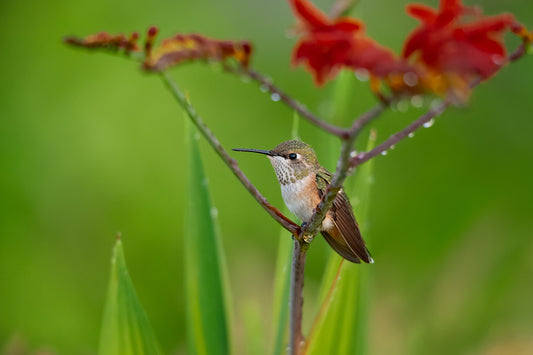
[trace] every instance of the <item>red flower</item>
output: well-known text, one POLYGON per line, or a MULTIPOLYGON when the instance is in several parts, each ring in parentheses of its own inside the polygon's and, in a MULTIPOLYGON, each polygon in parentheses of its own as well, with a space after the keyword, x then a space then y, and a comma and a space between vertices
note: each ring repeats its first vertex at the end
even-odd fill
POLYGON ((488 78, 498 71, 507 60, 507 52, 502 39, 504 32, 512 28, 515 23, 514 15, 504 14, 485 18, 478 9, 463 6, 462 0, 441 0, 438 10, 419 4, 409 5, 406 10, 408 14, 421 22, 420 26, 409 35, 403 49, 403 58, 414 58, 416 64, 422 67, 422 71, 426 77, 431 76, 437 79, 440 88, 431 88, 437 91, 452 89, 467 90, 471 80, 477 77, 484 79, 488 78), (475 20, 469 22, 463 22, 465 16, 471 15, 475 20))
POLYGON ((409 69, 403 61, 398 60, 392 51, 381 46, 365 35, 364 24, 358 20, 346 17, 331 20, 308 0, 289 0, 296 16, 301 22, 300 31, 302 35, 293 52, 292 61, 294 65, 304 63, 313 75, 315 83, 320 86, 327 80, 333 79, 340 68, 345 67, 352 69, 365 69, 374 77, 383 78, 393 73, 403 72, 409 69))

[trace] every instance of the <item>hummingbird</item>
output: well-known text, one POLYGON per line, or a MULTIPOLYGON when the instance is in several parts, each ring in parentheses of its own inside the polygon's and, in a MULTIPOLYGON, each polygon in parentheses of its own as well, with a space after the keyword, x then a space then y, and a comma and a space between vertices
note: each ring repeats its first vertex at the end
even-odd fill
MULTIPOLYGON (((250 152, 263 154, 268 157, 274 169, 281 188, 282 197, 289 210, 305 223, 310 221, 317 206, 331 181, 333 175, 326 169, 319 164, 316 154, 310 145, 297 140, 291 140, 281 143, 272 150, 246 149, 237 148, 233 151, 250 152)), ((350 203, 346 194, 342 188, 334 200, 332 208, 328 212, 319 230, 327 242, 341 257, 358 264, 362 260, 367 263, 373 263, 373 260, 363 240, 350 203)))

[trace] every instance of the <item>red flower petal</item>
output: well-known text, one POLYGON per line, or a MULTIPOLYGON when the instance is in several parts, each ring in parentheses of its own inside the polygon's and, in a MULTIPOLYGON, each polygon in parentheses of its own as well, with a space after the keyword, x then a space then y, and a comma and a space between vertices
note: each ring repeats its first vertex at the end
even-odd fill
POLYGON ((426 5, 422 4, 409 4, 406 8, 407 14, 416 19, 424 23, 429 24, 434 23, 438 15, 437 11, 430 7, 426 5))
POLYGON ((506 14, 489 17, 484 17, 479 10, 463 6, 462 0, 441 0, 439 10, 434 10, 424 5, 411 5, 406 8, 407 13, 422 23, 408 36, 403 49, 402 57, 411 59, 422 72, 431 73, 435 78, 439 75, 450 78, 439 82, 439 87, 443 87, 440 83, 448 83, 448 87, 444 86, 445 90, 454 90, 453 85, 457 85, 463 91, 476 76, 486 79, 499 70, 506 60, 506 50, 502 38, 504 32, 512 28, 515 21, 512 15, 506 14), (473 20, 465 24, 464 15, 472 15, 473 20))
POLYGON ((301 33, 302 37, 295 47, 293 52, 292 61, 293 65, 304 64, 313 75, 315 83, 320 86, 334 77, 341 68, 358 69, 367 69, 371 75, 382 78, 394 72, 399 72, 407 70, 407 65, 402 61, 398 60, 394 54, 371 39, 364 34, 364 25, 361 21, 347 17, 331 20, 308 0, 289 0, 297 18, 301 20, 304 29, 301 33))
POLYGON ((337 30, 348 33, 354 33, 357 31, 363 31, 364 27, 363 23, 355 19, 346 17, 344 17, 335 21, 334 25, 337 30))
POLYGON ((330 21, 328 17, 322 12, 318 8, 308 1, 302 0, 289 0, 294 9, 295 13, 304 24, 304 25, 314 29, 322 28, 323 27, 327 27, 330 21))

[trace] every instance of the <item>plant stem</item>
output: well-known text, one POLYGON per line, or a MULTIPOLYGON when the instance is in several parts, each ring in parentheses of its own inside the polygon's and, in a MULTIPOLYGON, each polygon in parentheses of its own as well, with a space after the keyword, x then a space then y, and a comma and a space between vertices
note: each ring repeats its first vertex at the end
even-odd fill
POLYGON ((226 67, 226 70, 232 72, 246 75, 257 82, 263 87, 266 88, 269 93, 279 95, 280 100, 282 101, 297 112, 304 118, 311 123, 325 131, 342 138, 348 136, 348 131, 335 125, 329 123, 318 117, 308 110, 306 108, 302 103, 298 102, 272 83, 270 79, 251 69, 241 71, 237 71, 226 67))
POLYGON ((300 239, 295 238, 292 260, 290 282, 291 286, 289 300, 290 315, 289 334, 289 349, 288 353, 291 355, 298 355, 305 344, 305 339, 302 333, 303 298, 304 273, 306 254, 309 244, 300 239))
POLYGON ((218 155, 255 199, 277 222, 294 235, 297 236, 300 231, 300 226, 289 219, 278 209, 270 204, 267 200, 255 187, 239 167, 235 159, 231 158, 222 145, 196 112, 183 93, 166 72, 161 72, 160 76, 163 81, 181 107, 184 109, 191 120, 218 155))
MULTIPOLYGON (((402 130, 389 137, 385 142, 368 152, 360 154, 352 158, 351 154, 354 143, 360 132, 366 125, 381 114, 387 106, 382 103, 367 112, 354 121, 349 130, 343 129, 328 123, 315 116, 299 103, 280 90, 264 77, 252 70, 243 72, 261 84, 267 87, 268 91, 279 95, 280 99, 295 110, 303 117, 320 128, 339 137, 343 140, 335 174, 310 221, 302 228, 283 215, 278 209, 269 204, 239 168, 237 162, 229 156, 220 143, 197 114, 184 95, 166 73, 161 73, 163 80, 176 99, 216 152, 246 188, 270 215, 294 235, 294 247, 291 272, 290 307, 289 355, 299 355, 306 343, 302 333, 303 295, 303 287, 306 252, 309 246, 304 236, 314 236, 334 201, 348 174, 348 170, 363 163, 385 151, 445 111, 451 104, 449 99, 432 109, 402 130)), ((515 61, 526 53, 522 45, 510 56, 510 60, 515 61)), ((471 84, 472 88, 478 85, 480 81, 476 81, 471 84)))
POLYGON ((410 124, 404 129, 390 136, 387 140, 368 152, 361 153, 350 159, 350 163, 351 167, 355 167, 386 151, 399 142, 421 127, 425 124, 441 114, 442 114, 451 103, 448 101, 444 101, 439 105, 426 113, 410 124))
POLYGON ((362 115, 358 118, 354 120, 349 132, 350 136, 354 136, 353 140, 354 142, 358 135, 364 127, 374 119, 380 116, 381 114, 387 107, 384 103, 380 103, 362 115))
MULTIPOLYGON (((449 98, 436 107, 431 109, 425 114, 421 116, 402 130, 392 135, 385 141, 370 151, 361 153, 350 159, 350 166, 355 167, 369 160, 387 150, 400 141, 404 139, 428 122, 435 118, 444 112, 452 103, 449 98)), ((526 48, 525 44, 521 44, 515 51, 508 56, 508 61, 513 63, 526 54, 525 48, 526 48)), ((354 122, 350 134, 355 134, 361 129, 357 127, 359 120, 363 124, 359 124, 361 127, 366 123, 367 117, 363 121, 363 117, 354 122)), ((469 86, 471 90, 483 82, 481 79, 476 79, 469 86)))
POLYGON ((338 159, 335 173, 330 184, 327 188, 311 219, 301 232, 301 236, 307 235, 312 236, 317 232, 323 221, 327 213, 330 209, 337 194, 341 189, 344 182, 348 175, 348 170, 350 167, 350 157, 356 137, 364 125, 371 120, 376 117, 383 111, 384 107, 383 105, 379 105, 364 114, 358 119, 354 123, 347 138, 342 142, 340 154, 338 159))
MULTIPOLYGON (((291 273, 290 312, 290 335, 289 346, 291 355, 298 355, 305 344, 305 340, 302 333, 302 317, 304 272, 306 253, 309 245, 305 236, 314 236, 342 186, 348 174, 348 170, 369 160, 389 149, 395 144, 405 138, 428 122, 442 113, 450 106, 451 101, 447 100, 435 108, 433 108, 402 130, 392 135, 385 141, 370 151, 351 157, 354 143, 360 132, 367 124, 380 115, 387 106, 384 102, 379 104, 355 120, 349 130, 331 124, 314 115, 302 104, 292 98, 276 86, 266 77, 251 69, 238 70, 223 64, 227 71, 240 75, 246 75, 266 88, 271 94, 275 94, 286 104, 311 123, 323 130, 340 138, 342 142, 340 154, 332 181, 325 192, 310 221, 302 228, 284 215, 267 201, 240 169, 236 160, 232 158, 196 112, 183 93, 166 72, 159 72, 160 77, 175 99, 211 146, 232 172, 248 191, 270 216, 294 235, 294 246, 291 273)), ((510 62, 514 62, 526 54, 526 44, 521 44, 508 58, 510 62)), ((131 52, 130 58, 137 61, 142 60, 142 55, 131 52)), ((75 38, 66 38, 67 43, 80 45, 80 41, 75 38)), ((481 81, 477 80, 470 84, 471 88, 477 86, 481 81)))

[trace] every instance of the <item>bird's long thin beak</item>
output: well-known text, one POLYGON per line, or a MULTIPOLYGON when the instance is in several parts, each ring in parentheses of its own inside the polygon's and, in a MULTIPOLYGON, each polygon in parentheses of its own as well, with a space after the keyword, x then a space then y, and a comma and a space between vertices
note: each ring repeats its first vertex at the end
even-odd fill
POLYGON ((231 150, 234 150, 232 151, 249 152, 263 154, 270 156, 274 156, 276 155, 271 152, 272 151, 254 149, 248 149, 236 148, 231 150))

